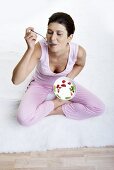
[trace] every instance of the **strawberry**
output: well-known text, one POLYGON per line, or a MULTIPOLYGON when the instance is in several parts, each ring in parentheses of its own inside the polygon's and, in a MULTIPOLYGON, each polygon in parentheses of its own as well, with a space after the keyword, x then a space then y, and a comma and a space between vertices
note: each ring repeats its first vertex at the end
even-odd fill
POLYGON ((59 88, 59 84, 58 83, 57 88, 59 88))
POLYGON ((67 81, 63 80, 62 79, 62 83, 65 83, 67 81))
POLYGON ((71 82, 68 82, 69 85, 71 85, 71 82))
POLYGON ((66 85, 65 84, 61 84, 62 87, 66 87, 66 85))

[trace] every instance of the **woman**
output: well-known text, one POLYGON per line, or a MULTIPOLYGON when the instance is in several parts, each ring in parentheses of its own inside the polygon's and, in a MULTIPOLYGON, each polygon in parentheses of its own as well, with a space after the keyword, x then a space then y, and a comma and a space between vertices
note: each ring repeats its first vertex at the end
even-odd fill
POLYGON ((65 76, 74 79, 78 75, 85 65, 86 53, 83 47, 71 42, 75 29, 74 22, 70 15, 62 12, 55 13, 49 18, 47 32, 46 36, 47 42, 44 39, 36 43, 37 35, 34 31, 34 28, 30 27, 26 29, 25 38, 27 45, 27 49, 25 53, 20 61, 15 68, 13 72, 12 81, 15 84, 19 84, 24 81, 31 71, 37 66, 36 69, 35 75, 34 75, 20 104, 17 115, 17 120, 23 125, 30 125, 35 123, 42 119, 43 117, 56 114, 60 115, 64 115, 68 118, 79 120, 88 118, 100 115, 104 112, 104 105, 100 99, 99 99, 89 91, 78 84, 76 84, 77 88, 77 92, 75 97, 69 101, 64 101, 57 98, 56 97, 52 100, 46 100, 48 94, 53 92, 53 84, 58 77, 65 76))

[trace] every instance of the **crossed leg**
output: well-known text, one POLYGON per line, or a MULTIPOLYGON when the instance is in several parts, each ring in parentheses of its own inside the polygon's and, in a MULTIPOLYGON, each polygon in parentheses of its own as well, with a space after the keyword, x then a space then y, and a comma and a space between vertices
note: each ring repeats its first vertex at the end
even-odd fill
POLYGON ((92 117, 101 115, 104 111, 105 110, 105 106, 103 102, 95 95, 93 94, 88 90, 81 86, 82 85, 77 84, 77 91, 76 95, 70 102, 66 103, 63 102, 63 104, 55 109, 51 112, 50 111, 49 115, 61 114, 64 115, 68 118, 79 120, 80 120, 92 117))
POLYGON ((21 125, 30 125, 35 123, 42 119, 42 118, 46 116, 60 114, 64 115, 68 118, 75 119, 79 120, 84 119, 91 117, 97 116, 104 112, 105 107, 101 100, 93 94, 86 89, 81 86, 77 84, 77 92, 75 97, 70 101, 64 101, 60 100, 57 98, 53 100, 47 101, 45 101, 47 96, 52 90, 51 88, 51 90, 42 86, 36 85, 34 84, 30 86, 21 101, 17 114, 17 119, 21 125))

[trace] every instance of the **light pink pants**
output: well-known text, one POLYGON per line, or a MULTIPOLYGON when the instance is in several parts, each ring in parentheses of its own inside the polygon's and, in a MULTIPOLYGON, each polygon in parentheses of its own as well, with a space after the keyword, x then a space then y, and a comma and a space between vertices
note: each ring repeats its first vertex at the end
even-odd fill
MULTIPOLYGON (((30 83, 26 92, 21 101, 20 105, 18 109, 17 115, 17 119, 21 125, 31 125, 37 122, 50 113, 54 108, 54 103, 50 100, 51 101, 46 101, 46 99, 49 93, 53 92, 53 90, 51 86, 44 86, 38 85, 38 83, 34 81, 30 83)), ((71 100, 73 102, 62 105, 62 109, 64 113, 64 115, 68 118, 79 120, 80 120, 92 117, 97 116, 103 113, 105 109, 105 107, 101 100, 89 91, 78 84, 76 85, 77 89, 77 92, 75 97, 71 100)))

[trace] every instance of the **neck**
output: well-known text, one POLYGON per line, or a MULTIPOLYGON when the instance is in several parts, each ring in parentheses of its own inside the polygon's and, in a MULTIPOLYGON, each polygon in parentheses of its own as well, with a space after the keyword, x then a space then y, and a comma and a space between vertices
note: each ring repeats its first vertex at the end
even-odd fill
POLYGON ((66 52, 68 54, 69 53, 69 49, 70 49, 69 45, 65 45, 67 46, 62 50, 57 52, 53 52, 49 50, 49 54, 50 56, 54 56, 54 58, 61 58, 61 56, 66 56, 66 52))

